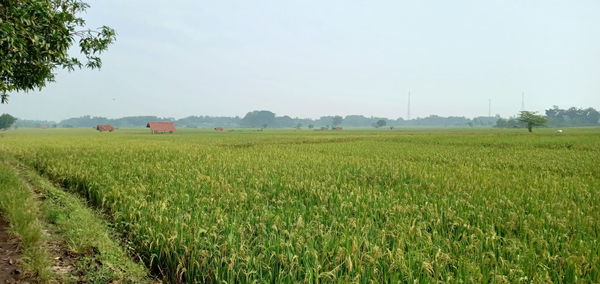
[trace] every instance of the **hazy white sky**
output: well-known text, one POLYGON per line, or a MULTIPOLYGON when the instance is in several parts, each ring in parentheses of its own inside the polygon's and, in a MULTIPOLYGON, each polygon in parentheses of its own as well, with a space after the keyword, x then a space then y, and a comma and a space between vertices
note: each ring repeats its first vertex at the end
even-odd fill
POLYGON ((543 0, 370 1, 364 0, 290 1, 98 0, 89 2, 92 6, 85 16, 92 27, 107 25, 117 29, 118 40, 104 56, 104 67, 99 71, 58 72, 57 81, 40 92, 12 95, 9 105, 0 105, 0 113, 6 112, 21 118, 58 120, 88 114, 96 116, 116 117, 136 115, 154 115, 180 118, 189 115, 243 115, 250 110, 267 109, 281 115, 304 117, 357 114, 394 118, 407 116, 407 92, 412 92, 412 118, 432 114, 466 116, 488 115, 488 100, 492 99, 492 113, 507 116, 516 114, 521 108, 521 93, 525 92, 526 109, 542 111, 552 105, 600 108, 600 0, 553 1, 543 0))

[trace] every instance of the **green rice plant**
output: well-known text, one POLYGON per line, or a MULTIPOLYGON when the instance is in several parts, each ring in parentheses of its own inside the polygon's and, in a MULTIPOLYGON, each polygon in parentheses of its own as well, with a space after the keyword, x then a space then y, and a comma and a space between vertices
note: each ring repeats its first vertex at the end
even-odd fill
POLYGON ((116 226, 123 232, 148 266, 171 282, 449 282, 598 282, 600 278, 599 209, 600 205, 600 128, 570 129, 560 136, 548 128, 532 134, 509 130, 420 130, 316 132, 312 131, 265 131, 260 133, 240 130, 216 133, 203 130, 184 130, 172 135, 151 135, 141 130, 122 130, 106 135, 89 130, 18 130, 6 135, 0 145, 0 151, 13 155, 58 183, 81 195, 111 214, 116 226))

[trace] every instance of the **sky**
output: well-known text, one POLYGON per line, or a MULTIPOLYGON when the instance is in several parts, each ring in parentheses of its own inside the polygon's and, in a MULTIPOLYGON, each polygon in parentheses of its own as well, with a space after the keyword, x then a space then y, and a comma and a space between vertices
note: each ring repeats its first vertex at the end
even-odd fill
POLYGON ((308 118, 324 116, 357 114, 390 118, 407 117, 407 93, 411 93, 411 118, 434 114, 445 116, 487 116, 490 101, 492 115, 513 116, 521 110, 522 94, 525 98, 525 109, 542 112, 553 105, 561 107, 600 107, 600 0, 542 0, 369 1, 363 0, 244 1, 144 0, 89 0, 91 6, 84 15, 89 27, 110 26, 118 32, 118 39, 103 56, 102 70, 58 71, 56 81, 40 91, 11 95, 9 104, 0 105, 0 113, 9 113, 22 119, 58 120, 86 115, 114 118, 141 115, 181 118, 192 115, 241 116, 252 110, 270 110, 279 115, 308 118))

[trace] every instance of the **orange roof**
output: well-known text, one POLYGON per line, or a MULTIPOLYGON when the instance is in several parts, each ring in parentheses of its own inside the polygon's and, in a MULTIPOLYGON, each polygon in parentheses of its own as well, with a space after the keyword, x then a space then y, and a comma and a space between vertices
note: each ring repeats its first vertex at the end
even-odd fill
POLYGON ((113 131, 113 129, 114 129, 112 125, 97 125, 96 128, 97 130, 102 132, 105 131, 113 131))
POLYGON ((151 129, 152 132, 174 132, 176 129, 173 122, 148 122, 146 127, 151 129))

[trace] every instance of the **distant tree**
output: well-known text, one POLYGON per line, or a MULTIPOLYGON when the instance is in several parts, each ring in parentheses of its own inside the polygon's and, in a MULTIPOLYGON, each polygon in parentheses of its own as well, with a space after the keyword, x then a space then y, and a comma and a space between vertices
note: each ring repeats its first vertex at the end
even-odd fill
POLYGON ((550 109, 546 109, 545 113, 548 118, 548 124, 551 126, 594 126, 600 124, 600 112, 599 112, 593 108, 580 109, 578 108, 572 107, 568 109, 561 109, 557 106, 554 106, 550 109))
POLYGON ((526 124, 520 121, 516 118, 510 118, 506 119, 502 118, 498 118, 494 127, 499 128, 522 128, 526 127, 526 124))
POLYGON ((431 115, 424 118, 418 118, 412 119, 408 121, 405 121, 406 125, 415 126, 432 126, 455 127, 462 127, 466 126, 470 119, 463 117, 443 117, 436 115, 431 115))
POLYGON ((314 127, 314 125, 313 124, 309 124, 308 127, 309 129, 313 129, 314 127))
POLYGON ((242 119, 240 123, 242 127, 254 127, 252 128, 260 127, 265 128, 274 123, 275 117, 275 113, 268 111, 265 110, 261 111, 253 111, 246 114, 242 119))
POLYGON ((276 116, 273 125, 271 125, 271 127, 288 128, 293 128, 295 127, 297 123, 290 117, 286 115, 285 116, 277 117, 276 116))
POLYGON ((521 111, 518 120, 526 124, 529 132, 532 132, 532 128, 536 126, 542 126, 546 124, 548 120, 545 116, 539 115, 538 115, 534 112, 525 111, 521 111))
POLYGON ((301 123, 298 123, 295 128, 297 129, 301 129, 302 125, 301 123))
POLYGON ((369 118, 362 115, 347 115, 344 119, 344 126, 360 127, 371 126, 372 121, 369 118))
POLYGON ((371 118, 368 118, 362 115, 349 115, 344 118, 343 122, 345 126, 358 127, 368 127, 372 125, 373 121, 371 118))
POLYGON ((28 91, 45 87, 47 82, 52 82, 55 77, 54 72, 56 68, 63 68, 71 71, 77 68, 100 68, 102 63, 98 55, 107 49, 110 44, 115 40, 115 31, 109 27, 103 26, 96 30, 86 29, 84 18, 78 17, 90 6, 81 0, 3 0, 0 4, 0 103, 8 103, 8 92, 28 91), (77 39, 79 49, 85 60, 68 55, 70 48, 77 39))
POLYGON ((496 122, 496 123, 495 127, 498 128, 506 128, 507 126, 506 127, 507 121, 507 119, 502 118, 498 118, 496 122))
POLYGON ((499 116, 494 117, 492 116, 479 116, 481 117, 476 117, 471 120, 469 125, 469 122, 466 124, 472 127, 481 126, 494 126, 499 118, 499 116))
POLYGON ((6 130, 12 126, 13 124, 17 119, 14 117, 8 114, 4 114, 0 115, 0 129, 5 130, 6 130))
POLYGON ((379 128, 385 126, 386 126, 387 123, 386 120, 382 119, 378 120, 376 123, 376 127, 379 128))
POLYGON ((341 125, 343 121, 343 117, 339 116, 334 116, 332 119, 331 124, 333 127, 341 125))
MULTIPOLYGON (((187 116, 189 117, 182 118, 175 121, 176 125, 187 125, 194 128, 211 128, 211 129, 216 127, 235 128, 239 127, 239 121, 242 119, 238 117, 221 117, 199 116, 187 116)), ((117 122, 113 124, 118 125, 117 122)))

